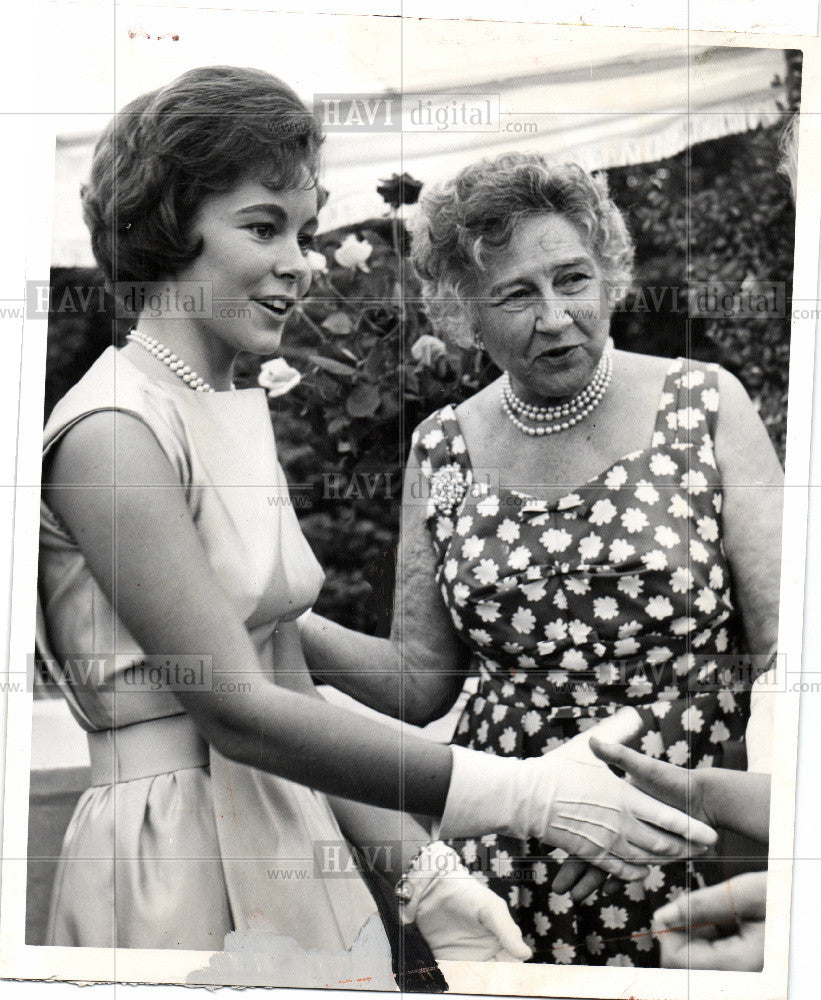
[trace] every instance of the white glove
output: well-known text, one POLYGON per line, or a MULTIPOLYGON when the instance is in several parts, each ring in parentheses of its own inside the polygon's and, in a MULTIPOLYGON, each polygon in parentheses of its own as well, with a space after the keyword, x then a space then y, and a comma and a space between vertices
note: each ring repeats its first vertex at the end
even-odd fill
POLYGON ((532 956, 532 951, 525 942, 503 899, 472 876, 453 849, 438 841, 425 847, 400 882, 403 901, 400 906, 400 921, 405 924, 416 923, 437 961, 493 961, 524 962, 532 956))
POLYGON ((433 836, 448 838, 500 833, 523 839, 534 837, 585 860, 626 881, 647 876, 647 865, 697 855, 716 842, 717 835, 709 826, 649 796, 618 777, 592 753, 588 744, 592 733, 607 742, 623 742, 638 731, 642 721, 634 708, 625 708, 546 755, 523 760, 506 758, 454 746, 452 776, 443 817, 433 836))

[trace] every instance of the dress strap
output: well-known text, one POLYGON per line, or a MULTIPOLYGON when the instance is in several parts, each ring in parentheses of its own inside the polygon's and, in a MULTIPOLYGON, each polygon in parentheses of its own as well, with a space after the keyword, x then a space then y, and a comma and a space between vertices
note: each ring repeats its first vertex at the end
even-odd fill
POLYGON ((719 403, 718 380, 718 366, 679 357, 672 361, 668 370, 659 402, 653 440, 653 448, 664 446, 686 447, 693 443, 701 444, 705 437, 713 440, 719 403))
POLYGON ((430 531, 437 554, 441 558, 453 532, 459 509, 472 484, 473 475, 465 441, 453 406, 447 405, 429 416, 414 431, 411 444, 412 453, 418 462, 421 476, 420 494, 427 501, 425 520, 430 531))
POLYGON ((413 433, 411 444, 413 452, 425 474, 429 476, 426 471, 429 467, 431 473, 447 465, 454 465, 465 472, 469 471, 470 463, 466 445, 453 405, 447 405, 433 413, 420 424, 413 433))

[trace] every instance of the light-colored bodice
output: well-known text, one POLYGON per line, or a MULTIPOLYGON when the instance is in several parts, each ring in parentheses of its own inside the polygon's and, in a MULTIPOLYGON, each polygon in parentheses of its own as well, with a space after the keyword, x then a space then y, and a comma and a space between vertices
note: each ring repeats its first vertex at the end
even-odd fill
MULTIPOLYGON (((146 423, 179 476, 196 526, 220 584, 232 600, 261 657, 265 658, 276 623, 297 617, 315 601, 324 575, 300 530, 277 453, 264 389, 198 394, 185 386, 151 380, 115 349, 109 347, 77 385, 56 406, 44 431, 44 460, 70 428, 89 413, 115 409, 129 413, 146 423)), ((41 506, 38 637, 40 654, 54 661, 51 668, 80 724, 87 729, 106 729, 181 712, 180 705, 170 691, 126 688, 122 676, 129 665, 140 661, 143 653, 96 582, 72 536, 43 502, 41 506), (64 663, 91 659, 105 666, 85 670, 64 663)), ((145 490, 145 505, 152 504, 151 490, 145 490)))

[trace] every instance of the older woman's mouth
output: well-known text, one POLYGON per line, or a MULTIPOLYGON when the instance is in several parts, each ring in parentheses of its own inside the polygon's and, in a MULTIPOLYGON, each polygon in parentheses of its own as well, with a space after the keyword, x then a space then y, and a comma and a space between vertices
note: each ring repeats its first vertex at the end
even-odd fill
POLYGON ((578 349, 580 345, 568 345, 570 346, 554 347, 539 353, 538 357, 550 360, 561 360, 569 357, 578 349))

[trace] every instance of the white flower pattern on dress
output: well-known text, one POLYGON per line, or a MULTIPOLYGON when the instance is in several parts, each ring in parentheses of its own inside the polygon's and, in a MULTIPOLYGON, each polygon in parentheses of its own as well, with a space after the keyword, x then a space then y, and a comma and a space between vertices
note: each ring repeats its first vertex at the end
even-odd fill
MULTIPOLYGON (((721 484, 713 453, 713 437, 719 404, 716 368, 679 361, 672 363, 659 403, 656 427, 646 449, 632 453, 553 504, 511 491, 475 483, 456 511, 447 516, 454 528, 436 526, 446 515, 429 504, 426 515, 439 568, 438 580, 447 607, 461 618, 461 638, 471 646, 480 683, 457 725, 455 743, 503 755, 532 756, 549 753, 623 704, 635 705, 644 723, 635 745, 651 757, 689 767, 722 766, 724 743, 743 737, 747 712, 745 690, 732 676, 721 677, 719 655, 737 651, 741 640, 721 537, 721 484)), ((490 887, 515 904, 514 916, 541 963, 575 961, 583 964, 658 965, 657 950, 648 929, 653 910, 682 891, 687 879, 682 863, 651 867, 644 880, 624 884, 611 898, 596 894, 584 904, 567 906, 550 888, 563 852, 491 835, 462 855, 489 875, 490 887)), ((427 479, 445 465, 457 464, 466 478, 474 476, 454 410, 447 406, 425 421, 414 438, 416 458, 427 479)))

